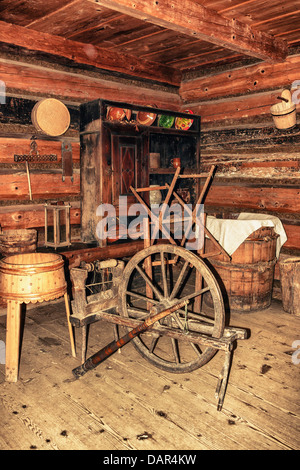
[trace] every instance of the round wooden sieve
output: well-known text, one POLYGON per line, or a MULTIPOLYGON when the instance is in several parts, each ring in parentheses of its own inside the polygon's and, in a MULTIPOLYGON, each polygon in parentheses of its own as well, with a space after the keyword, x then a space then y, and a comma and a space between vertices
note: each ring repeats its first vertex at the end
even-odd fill
POLYGON ((60 101, 56 99, 50 98, 48 99, 44 99, 36 103, 33 109, 31 115, 32 122, 36 129, 48 135, 53 136, 57 136, 61 135, 67 131, 69 127, 70 123, 70 115, 68 110, 66 106, 60 101))

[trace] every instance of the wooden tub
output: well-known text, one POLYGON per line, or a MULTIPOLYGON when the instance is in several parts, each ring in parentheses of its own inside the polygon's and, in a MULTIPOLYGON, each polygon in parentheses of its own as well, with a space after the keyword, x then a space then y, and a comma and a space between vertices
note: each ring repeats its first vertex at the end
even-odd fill
POLYGON ((22 253, 28 253, 36 251, 37 241, 37 231, 33 229, 16 229, 14 230, 5 230, 0 233, 0 252, 5 256, 22 253))
POLYGON ((64 260, 60 255, 52 253, 28 253, 9 256, 0 261, 0 296, 7 300, 14 300, 19 302, 30 303, 40 302, 58 298, 64 295, 66 291, 66 285, 64 269, 64 260))
MULTIPOLYGON (((276 245, 278 236, 275 232, 273 227, 262 227, 250 235, 238 248, 232 255, 230 262, 226 261, 225 257, 221 254, 210 259, 208 263, 219 283, 223 294, 226 307, 232 311, 245 312, 245 313, 268 308, 271 302, 274 273, 274 269, 276 262, 276 245)), ((216 251, 210 239, 206 239, 205 246, 205 252, 216 251)), ((212 306, 212 302, 209 294, 204 296, 205 302, 208 306, 212 306)))

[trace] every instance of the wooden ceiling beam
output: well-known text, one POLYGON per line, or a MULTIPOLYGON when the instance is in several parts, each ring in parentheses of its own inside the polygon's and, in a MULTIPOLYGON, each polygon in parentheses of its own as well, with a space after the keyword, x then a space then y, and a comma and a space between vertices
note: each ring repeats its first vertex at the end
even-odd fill
MULTIPOLYGON (((109 8, 139 19, 143 21, 152 23, 179 33, 188 35, 249 56, 258 58, 263 60, 277 62, 284 61, 287 55, 287 43, 266 33, 251 28, 247 25, 236 19, 229 19, 210 9, 206 8, 199 4, 197 0, 134 0, 109 0, 109 8)), ((88 0, 99 5, 101 5, 107 8, 108 4, 107 0, 88 0)))
POLYGON ((117 72, 132 77, 149 80, 178 87, 181 80, 181 73, 172 67, 160 64, 144 59, 140 59, 128 54, 108 50, 108 49, 63 38, 58 36, 40 32, 24 27, 11 24, 0 21, 0 43, 3 43, 24 48, 31 51, 40 52, 65 58, 79 64, 89 65, 104 70, 117 72))

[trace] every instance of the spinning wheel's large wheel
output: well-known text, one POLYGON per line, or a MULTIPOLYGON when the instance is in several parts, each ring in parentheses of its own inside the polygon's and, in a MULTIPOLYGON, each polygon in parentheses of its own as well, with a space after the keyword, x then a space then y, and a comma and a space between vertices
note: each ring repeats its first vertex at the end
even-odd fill
POLYGON ((140 354, 156 366, 164 370, 177 373, 190 372, 200 367, 209 361, 216 354, 216 349, 212 347, 203 347, 193 342, 190 333, 200 333, 213 338, 220 338, 224 332, 225 315, 224 306, 221 292, 218 284, 210 270, 200 258, 188 250, 177 246, 167 244, 151 246, 137 253, 128 263, 125 268, 122 282, 119 290, 120 296, 121 314, 128 317, 143 320, 148 316, 151 307, 155 313, 161 311, 183 300, 189 299, 188 309, 180 309, 164 318, 159 325, 154 325, 155 331, 149 331, 133 339, 134 345, 140 354), (199 301, 203 293, 209 291, 213 300, 213 308, 208 314, 203 311, 199 301), (195 287, 195 279, 202 276, 202 287, 195 287), (149 271, 149 259, 153 268, 149 271))

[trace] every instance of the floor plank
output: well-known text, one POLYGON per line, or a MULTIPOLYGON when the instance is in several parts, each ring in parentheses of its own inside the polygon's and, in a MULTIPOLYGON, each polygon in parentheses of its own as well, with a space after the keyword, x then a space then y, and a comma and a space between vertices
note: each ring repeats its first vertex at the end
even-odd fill
MULTIPOLYGON (((275 301, 268 310, 247 314, 231 314, 230 325, 251 329, 251 334, 248 340, 239 341, 234 352, 229 382, 222 412, 217 412, 214 394, 217 380, 224 357, 221 351, 205 366, 189 374, 172 374, 152 366, 129 344, 79 380, 73 378, 72 369, 80 363, 80 346, 76 360, 71 354, 63 302, 52 305, 45 303, 27 311, 23 338, 19 381, 13 384, 4 381, 4 365, 0 364, 0 450, 20 449, 63 450, 110 450, 114 451, 193 450, 284 450, 300 448, 300 421, 299 404, 300 365, 293 362, 293 342, 299 338, 300 317, 289 315, 283 311, 280 301, 275 301)), ((91 326, 89 340, 89 354, 98 350, 113 339, 112 325, 104 322, 99 322, 91 326)), ((0 320, 0 340, 5 341, 5 315, 0 320)), ((76 342, 80 344, 80 331, 76 330, 76 342)))

